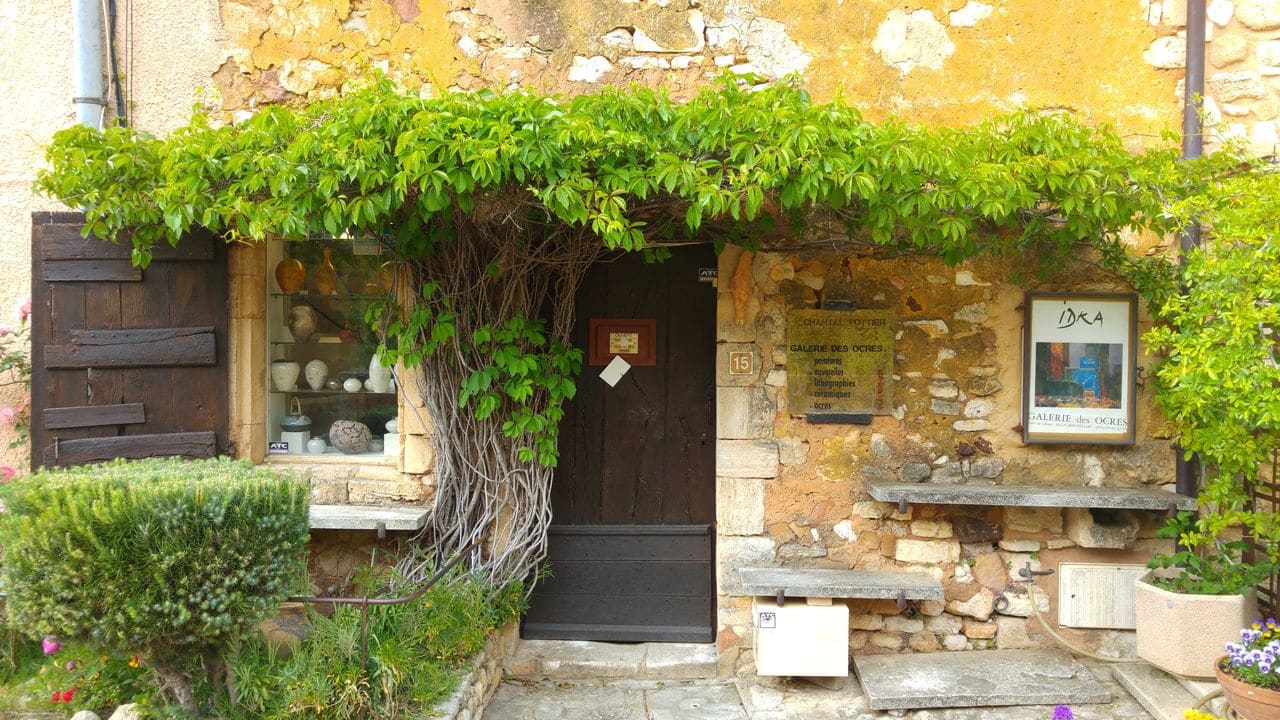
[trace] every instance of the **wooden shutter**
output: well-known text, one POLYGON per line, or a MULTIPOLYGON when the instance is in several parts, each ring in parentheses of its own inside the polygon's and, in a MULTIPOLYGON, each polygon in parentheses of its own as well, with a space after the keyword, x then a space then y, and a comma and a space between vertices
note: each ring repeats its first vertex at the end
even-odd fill
POLYGON ((164 455, 208 457, 227 451, 228 400, 227 351, 227 269, 225 244, 206 231, 191 232, 175 247, 158 248, 147 270, 136 269, 130 263, 131 246, 82 237, 83 215, 71 212, 33 213, 32 248, 32 467, 89 463, 119 457, 136 458, 164 455))

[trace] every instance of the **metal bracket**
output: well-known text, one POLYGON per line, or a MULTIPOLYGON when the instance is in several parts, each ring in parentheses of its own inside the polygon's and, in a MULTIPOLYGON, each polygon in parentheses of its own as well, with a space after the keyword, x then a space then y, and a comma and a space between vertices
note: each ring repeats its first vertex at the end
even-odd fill
POLYGON ((1178 511, 1176 504, 1170 502, 1165 512, 1165 516, 1169 518, 1175 517, 1178 511))
POLYGON ((381 540, 386 538, 387 534, 387 530, 385 521, 378 521, 376 527, 377 533, 377 537, 381 540))
POLYGON ((776 593, 776 602, 778 607, 783 607, 785 603, 785 598, 784 589, 779 588, 776 593))
POLYGON ((905 590, 899 590, 895 601, 897 609, 901 610, 905 609, 907 603, 905 594, 905 590))
POLYGON ((903 498, 898 500, 898 514, 906 514, 908 510, 908 500, 905 498, 903 498))
POLYGON ((1035 581, 1034 577, 1047 576, 1054 574, 1055 570, 1051 569, 1045 570, 1033 570, 1029 561, 1023 568, 1019 568, 1018 572, 1019 576, 1030 581, 1033 585, 1035 581))

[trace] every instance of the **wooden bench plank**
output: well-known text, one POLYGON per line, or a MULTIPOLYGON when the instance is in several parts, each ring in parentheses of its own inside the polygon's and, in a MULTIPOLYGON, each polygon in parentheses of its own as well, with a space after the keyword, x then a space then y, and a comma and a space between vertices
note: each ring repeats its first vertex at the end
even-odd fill
POLYGON ((1170 509, 1193 509, 1197 506, 1195 498, 1160 490, 1131 488, 1061 487, 1013 485, 882 483, 867 483, 867 491, 875 500, 896 503, 953 505, 1043 507, 1072 507, 1166 511, 1170 509))
POLYGON ((908 600, 941 600, 945 598, 942 585, 930 575, 916 572, 825 569, 752 568, 739 568, 743 595, 762 596, 776 596, 779 590, 788 598, 814 597, 898 600, 900 595, 908 600))

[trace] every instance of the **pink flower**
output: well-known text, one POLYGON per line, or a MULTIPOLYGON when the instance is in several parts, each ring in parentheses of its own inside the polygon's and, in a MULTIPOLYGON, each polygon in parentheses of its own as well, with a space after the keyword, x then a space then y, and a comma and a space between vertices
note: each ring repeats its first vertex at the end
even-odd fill
POLYGON ((16 469, 8 466, 0 466, 0 482, 10 482, 17 474, 16 469))
POLYGON ((6 406, 4 407, 0 407, 0 423, 8 425, 13 425, 15 422, 18 414, 18 410, 12 407, 6 406))
POLYGON ((0 326, 0 336, 4 336, 12 334, 13 332, 9 327, 0 326))
POLYGON ((67 661, 64 666, 66 670, 71 671, 75 669, 75 661, 67 661))
POLYGON ((41 644, 44 654, 48 655, 52 655, 56 653, 61 649, 62 645, 53 635, 46 635, 42 640, 41 644))
POLYGON ((25 322, 30 317, 32 306, 32 299, 28 296, 15 308, 14 315, 19 322, 25 322))

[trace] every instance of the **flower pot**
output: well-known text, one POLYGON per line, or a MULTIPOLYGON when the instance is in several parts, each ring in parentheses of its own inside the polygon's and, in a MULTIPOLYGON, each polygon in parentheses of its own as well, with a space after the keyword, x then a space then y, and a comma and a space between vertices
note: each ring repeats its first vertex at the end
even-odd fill
POLYGON ((1225 643, 1239 640, 1239 628, 1247 626, 1257 618, 1256 595, 1201 595, 1170 592, 1147 582, 1156 573, 1148 573, 1137 580, 1135 586, 1135 603, 1137 655, 1158 668, 1175 675, 1194 678, 1213 678, 1217 661, 1222 656, 1225 643))
POLYGON ((1227 657, 1222 656, 1215 662, 1214 669, 1217 681, 1222 688, 1227 701, 1234 711, 1246 720, 1280 720, 1280 691, 1257 687, 1243 682, 1224 672, 1221 668, 1227 657))

